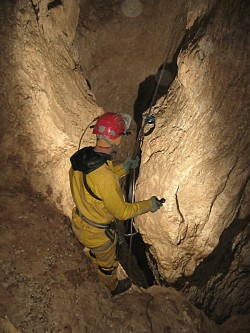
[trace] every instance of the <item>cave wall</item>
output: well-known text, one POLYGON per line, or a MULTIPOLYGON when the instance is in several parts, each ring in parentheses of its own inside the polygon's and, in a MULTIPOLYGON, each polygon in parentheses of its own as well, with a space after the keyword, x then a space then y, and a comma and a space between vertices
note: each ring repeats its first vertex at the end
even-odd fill
POLYGON ((178 57, 178 74, 167 96, 160 99, 152 111, 156 114, 157 127, 154 133, 145 139, 143 147, 142 164, 136 192, 137 200, 153 195, 166 198, 166 202, 162 210, 153 215, 148 214, 137 219, 137 224, 145 242, 149 245, 149 256, 152 260, 152 266, 157 267, 160 283, 175 284, 196 304, 212 314, 216 320, 223 320, 232 313, 249 312, 249 233, 247 229, 250 214, 249 205, 249 164, 250 160, 249 127, 247 53, 247 28, 246 1, 213 1, 204 13, 202 6, 207 2, 193 2, 194 7, 188 16, 186 37, 178 57))
MULTIPOLYGON (((2 46, 0 51, 1 65, 0 71, 1 79, 1 170, 0 181, 2 187, 15 187, 21 190, 31 187, 56 203, 58 207, 69 213, 72 204, 69 191, 68 179, 69 157, 76 150, 82 130, 96 116, 103 111, 96 106, 95 98, 89 89, 76 61, 78 55, 72 45, 78 21, 79 7, 76 1, 65 0, 62 5, 52 6, 53 1, 34 1, 1 1, 0 21, 1 25, 0 41, 2 46)), ((93 141, 88 132, 83 140, 93 141)))
POLYGON ((131 125, 132 134, 122 141, 120 152, 114 157, 115 162, 121 162, 128 156, 132 154, 137 132, 137 127, 140 123, 142 112, 146 110, 151 102, 155 88, 159 81, 161 65, 165 62, 166 66, 155 100, 165 94, 176 73, 176 62, 177 50, 185 34, 187 15, 190 5, 187 1, 181 0, 177 2, 173 0, 146 0, 142 1, 136 0, 80 0, 80 6, 79 23, 74 44, 78 51, 81 69, 96 98, 98 105, 102 107, 105 112, 125 112, 130 114, 133 118, 131 125))
MULTIPOLYGON (((88 80, 99 104, 106 112, 125 112, 133 114, 139 85, 146 81, 153 87, 157 82, 157 71, 164 61, 168 64, 172 63, 179 45, 185 33, 186 19, 188 7, 188 2, 183 0, 156 0, 134 1, 114 0, 100 1, 80 1, 80 11, 79 24, 75 44, 79 51, 79 60, 84 75, 88 80)), ((152 90, 147 94, 152 94, 152 90)))
MULTIPOLYGON (((147 214, 136 221, 146 243, 150 245, 150 258, 159 283, 175 285, 194 303, 209 313, 219 322, 232 314, 249 312, 249 283, 247 277, 249 273, 249 152, 249 112, 247 105, 246 7, 247 1, 197 1, 179 2, 155 1, 158 10, 154 13, 157 19, 154 27, 152 19, 152 3, 145 1, 148 6, 141 16, 129 18, 121 13, 121 1, 116 2, 110 14, 106 7, 107 3, 80 1, 85 10, 79 33, 85 38, 81 51, 81 67, 105 111, 132 111, 138 86, 147 76, 155 73, 161 64, 168 44, 167 62, 171 62, 177 49, 182 46, 178 57, 178 74, 167 96, 160 99, 154 109, 157 119, 157 130, 144 143, 141 169, 136 192, 138 200, 156 195, 167 199, 163 209, 155 214, 147 214), (111 37, 113 29, 121 30, 123 38, 111 37), (99 46, 106 60, 95 54, 99 46), (132 50, 126 55, 129 43, 132 50), (113 48, 107 48, 107 39, 113 48), (120 72, 118 65, 126 69, 120 72), (108 99, 104 101, 110 91, 108 99)), ((49 0, 19 1, 0 1, 1 43, 1 111, 0 115, 1 141, 1 188, 14 187, 21 191, 31 186, 66 212, 72 207, 68 185, 69 157, 77 147, 82 129, 103 110, 98 107, 78 64, 79 57, 73 43, 80 10, 76 1, 65 0, 57 6, 48 8, 49 0)), ((93 144, 93 138, 88 132, 84 138, 83 144, 93 144)))

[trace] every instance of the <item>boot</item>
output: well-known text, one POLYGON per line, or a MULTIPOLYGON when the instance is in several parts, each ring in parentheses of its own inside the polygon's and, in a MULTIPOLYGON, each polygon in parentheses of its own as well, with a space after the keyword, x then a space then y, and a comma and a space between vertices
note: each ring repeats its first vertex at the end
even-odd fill
POLYGON ((112 296, 114 296, 120 293, 122 293, 129 289, 131 287, 132 283, 132 281, 128 278, 121 280, 118 281, 118 284, 115 290, 111 291, 112 296))

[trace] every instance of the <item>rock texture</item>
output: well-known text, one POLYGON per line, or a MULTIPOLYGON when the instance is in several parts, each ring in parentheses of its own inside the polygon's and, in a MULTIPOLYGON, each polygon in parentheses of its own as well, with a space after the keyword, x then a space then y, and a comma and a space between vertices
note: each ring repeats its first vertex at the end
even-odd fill
MULTIPOLYGON (((178 74, 166 98, 166 93, 175 73, 166 72, 159 96, 164 96, 153 109, 157 119, 157 130, 144 143, 141 171, 137 189, 137 199, 154 196, 166 196, 167 202, 159 213, 145 215, 137 221, 139 229, 150 248, 149 258, 159 283, 176 286, 196 305, 211 315, 220 323, 231 315, 249 313, 249 226, 249 112, 247 105, 246 0, 141 1, 137 0, 98 1, 48 0, 12 1, 2 0, 0 4, 1 111, 0 115, 1 219, 0 331, 7 332, 114 332, 233 332, 247 332, 248 318, 231 318, 222 326, 217 325, 173 289, 156 286, 145 291, 134 288, 128 293, 113 300, 99 282, 80 246, 73 237, 66 216, 72 207, 68 183, 69 156, 76 150, 82 131, 103 109, 97 106, 90 85, 105 111, 135 111, 134 118, 138 120, 150 101, 149 95, 159 79, 159 68, 165 58, 167 65, 175 65, 178 53, 178 74), (80 58, 73 44, 81 3, 80 24, 77 45, 80 51, 80 58), (82 74, 78 59, 81 63, 87 82, 82 74), (45 202, 45 197, 54 207, 45 202)), ((93 144, 93 138, 88 131, 83 140, 84 145, 93 144)))
MULTIPOLYGON (((158 78, 156 74, 160 66, 165 60, 168 65, 174 61, 176 51, 185 33, 187 5, 187 1, 161 0, 150 1, 128 0, 111 0, 101 1, 95 0, 93 1, 81 1, 80 6, 81 10, 80 14, 78 32, 75 43, 79 51, 81 65, 84 75, 88 80, 100 106, 106 111, 133 113, 138 93, 138 86, 142 85, 141 89, 144 96, 139 96, 144 100, 144 104, 150 103, 154 87, 158 78)), ((167 71, 165 78, 168 79, 167 74, 171 74, 167 71)))
POLYGON ((158 278, 181 289, 194 303, 207 311, 218 321, 223 320, 231 314, 249 312, 249 231, 247 227, 250 215, 249 204, 249 166, 250 162, 248 90, 246 14, 247 1, 218 1, 204 11, 203 2, 195 2, 187 23, 187 33, 178 58, 178 75, 167 97, 161 99, 154 109, 157 121, 157 128, 153 135, 144 140, 142 164, 137 189, 137 199, 153 194, 166 199, 166 203, 161 211, 138 218, 138 225, 144 239, 150 246, 151 261, 156 263, 158 278))
MULTIPOLYGON (((79 24, 74 44, 78 51, 81 68, 96 98, 98 104, 107 112, 125 112, 131 114, 138 125, 140 125, 141 115, 151 103, 155 88, 159 81, 160 67, 165 61, 166 65, 163 78, 157 94, 154 99, 165 94, 176 73, 176 52, 185 33, 187 2, 183 0, 176 1, 172 0, 141 1, 137 0, 94 0, 92 1, 80 1, 79 24)), ((116 160, 120 161, 131 154, 136 136, 137 125, 132 121, 132 136, 128 137, 122 144, 122 148, 116 160)))
MULTIPOLYGON (((1 27, 0 41, 2 46, 0 51, 1 61, 0 73, 1 77, 1 173, 0 180, 3 187, 19 186, 24 187, 30 184, 38 191, 51 198, 52 201, 69 213, 69 208, 71 204, 68 183, 69 156, 75 151, 83 128, 97 115, 101 112, 96 105, 95 100, 86 83, 75 60, 75 51, 72 45, 78 20, 79 7, 75 1, 64 1, 63 5, 48 8, 49 1, 35 1, 1 1, 0 21, 1 27)), ((87 132, 86 139, 90 142, 87 132)))
POLYGON ((1 191, 0 202, 1 211, 0 268, 0 333, 43 333, 62 332, 66 333, 101 332, 112 332, 116 333, 131 332, 139 333, 146 332, 233 333, 232 327, 237 327, 238 320, 228 329, 224 329, 207 318, 204 313, 193 306, 179 293, 173 289, 155 286, 143 291, 134 286, 125 294, 112 298, 110 294, 100 282, 88 259, 83 252, 81 246, 73 236, 69 224, 69 219, 49 204, 45 202, 39 193, 34 193, 31 189, 25 192, 9 191, 1 191), (15 199, 16 205, 11 204, 15 199))

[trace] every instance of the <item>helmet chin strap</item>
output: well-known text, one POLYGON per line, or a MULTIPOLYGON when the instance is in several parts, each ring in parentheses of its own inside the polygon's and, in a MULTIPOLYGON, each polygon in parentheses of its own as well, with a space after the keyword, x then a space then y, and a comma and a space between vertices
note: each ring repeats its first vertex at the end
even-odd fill
POLYGON ((119 145, 116 145, 109 140, 108 138, 104 137, 104 141, 108 143, 112 149, 113 154, 114 153, 117 153, 120 147, 120 143, 119 145))
MULTIPOLYGON (((108 149, 112 148, 112 153, 117 153, 120 147, 120 143, 119 145, 116 145, 113 143, 107 138, 103 136, 100 136, 99 138, 105 141, 109 146, 110 147, 103 147, 99 146, 101 148, 108 149)), ((96 145, 98 146, 98 144, 96 145)))

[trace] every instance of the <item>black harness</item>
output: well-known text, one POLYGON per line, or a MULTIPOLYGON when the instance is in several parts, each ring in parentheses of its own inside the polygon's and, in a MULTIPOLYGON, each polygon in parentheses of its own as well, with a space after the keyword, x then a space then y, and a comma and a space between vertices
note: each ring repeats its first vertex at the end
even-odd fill
POLYGON ((101 199, 92 191, 87 182, 86 175, 87 174, 83 173, 83 179, 84 185, 86 189, 91 196, 99 201, 102 201, 102 199, 101 199))
MULTIPOLYGON (((114 243, 116 231, 117 233, 116 221, 112 222, 108 224, 101 224, 93 222, 88 219, 80 212, 78 208, 76 208, 76 212, 81 218, 83 220, 88 224, 96 228, 101 229, 105 229, 105 233, 108 238, 114 243)), ((84 185, 89 194, 94 198, 99 201, 102 201, 102 199, 100 198, 92 191, 87 182, 86 176, 87 175, 83 173, 83 179, 84 185)))

